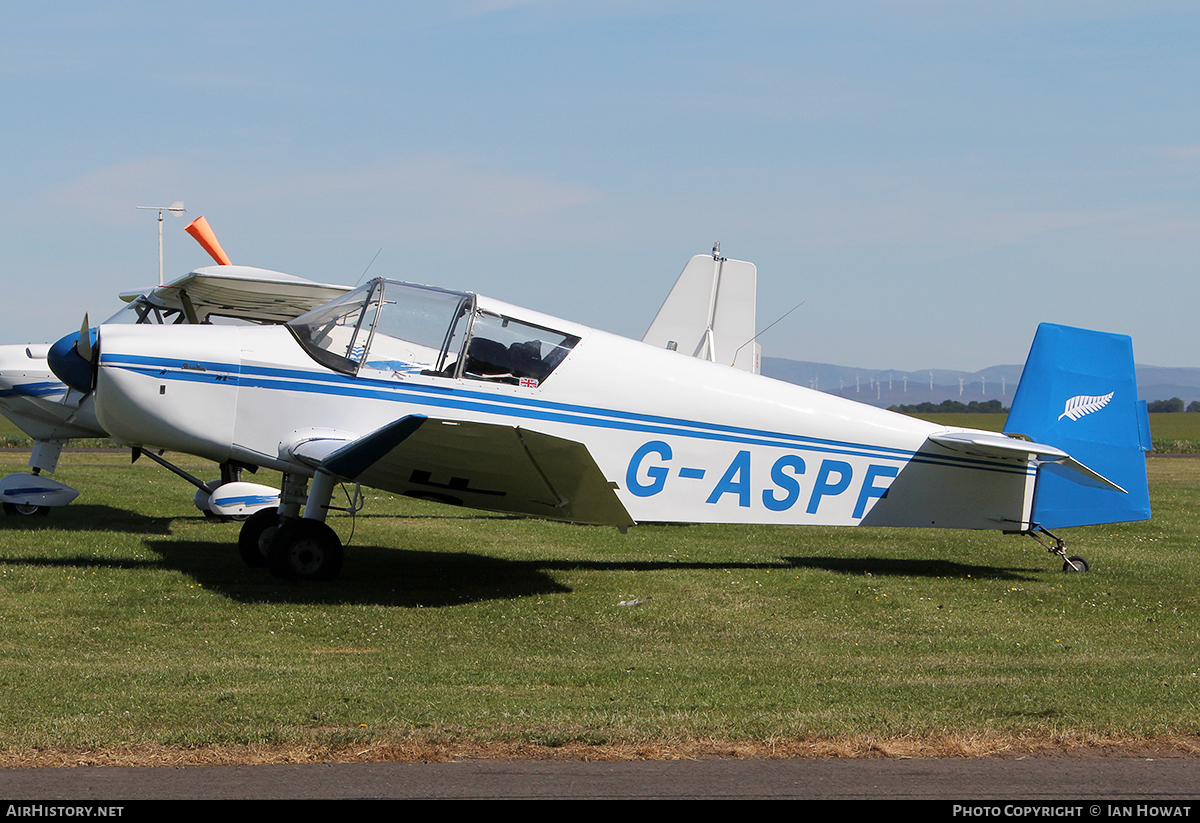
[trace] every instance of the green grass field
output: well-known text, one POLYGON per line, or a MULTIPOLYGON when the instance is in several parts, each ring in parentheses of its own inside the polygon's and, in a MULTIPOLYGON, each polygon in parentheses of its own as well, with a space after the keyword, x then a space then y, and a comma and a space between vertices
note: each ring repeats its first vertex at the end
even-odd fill
MULTIPOLYGON (((280 758, 360 757, 441 747, 631 747, 642 752, 751 744, 758 753, 826 743, 848 751, 880 751, 901 741, 920 754, 957 740, 967 752, 1014 750, 1055 742, 1194 741, 1200 718, 1200 574, 1193 559, 1200 529, 1200 459, 1151 459, 1152 522, 1070 530, 1064 536, 1094 571, 1070 575, 1029 538, 959 531, 715 526, 640 526, 628 534, 447 508, 368 491, 364 513, 330 520, 349 546, 343 577, 328 585, 286 585, 241 564, 234 546, 239 526, 204 520, 190 504, 191 490, 167 472, 114 451, 66 454, 56 477, 83 490, 80 501, 47 517, 0 518, 0 687, 0 759, 4 762, 96 762, 123 752, 169 751, 171 763, 220 751, 280 752, 280 758)), ((26 455, 12 451, 3 472, 19 469, 26 455)))

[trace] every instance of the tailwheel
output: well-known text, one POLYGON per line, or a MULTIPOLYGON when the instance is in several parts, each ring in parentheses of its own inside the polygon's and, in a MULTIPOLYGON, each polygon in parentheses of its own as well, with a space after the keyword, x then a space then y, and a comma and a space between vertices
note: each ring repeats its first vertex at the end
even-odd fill
POLYGON ((1083 557, 1076 555, 1068 557, 1066 547, 1063 540, 1040 526, 1034 528, 1024 533, 1046 548, 1048 552, 1063 559, 1063 572, 1068 573, 1087 572, 1091 568, 1083 557), (1039 532, 1049 538, 1052 542, 1048 543, 1037 536, 1039 532))
POLYGON ((274 536, 279 524, 279 516, 278 509, 263 509, 250 516, 244 523, 239 533, 238 546, 240 555, 247 566, 254 568, 265 568, 268 564, 267 555, 271 540, 274 536))
POLYGON ((340 539, 331 527, 322 522, 308 519, 289 521, 280 526, 271 540, 267 555, 268 567, 274 576, 285 579, 323 581, 334 579, 340 571, 343 563, 343 548, 340 539))

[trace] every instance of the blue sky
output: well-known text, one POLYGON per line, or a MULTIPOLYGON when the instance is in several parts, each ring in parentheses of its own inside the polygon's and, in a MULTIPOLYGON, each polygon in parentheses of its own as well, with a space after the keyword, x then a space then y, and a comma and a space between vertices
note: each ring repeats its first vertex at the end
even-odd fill
MULTIPOLYGON (((760 338, 764 354, 866 367, 969 369, 1023 361, 1038 322, 1045 320, 1132 334, 1138 362, 1167 366, 1200 366, 1194 341, 1200 303, 1200 6, 1182 2, 843 2, 839 3, 497 2, 285 3, 6 3, 0 7, 0 302, 1 342, 47 341, 115 310, 117 292, 152 284, 158 275, 155 215, 134 207, 184 201, 190 218, 204 213, 234 261, 332 282, 355 283, 380 248, 370 273, 470 290, 639 338, 687 259, 721 241, 724 254, 758 264, 760 328, 803 300, 801 308, 760 338)), ((211 262, 182 230, 188 219, 165 218, 167 278, 211 262)))

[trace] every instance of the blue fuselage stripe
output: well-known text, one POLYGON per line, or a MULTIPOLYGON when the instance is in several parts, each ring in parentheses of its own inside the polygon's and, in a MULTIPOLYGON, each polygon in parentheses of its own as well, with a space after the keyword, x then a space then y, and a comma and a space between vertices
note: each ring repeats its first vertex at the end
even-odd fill
POLYGON ((927 455, 909 450, 817 438, 652 415, 527 398, 500 396, 453 387, 397 385, 387 381, 353 377, 332 373, 117 354, 102 354, 100 364, 173 381, 223 383, 240 387, 321 394, 382 400, 532 420, 750 445, 756 445, 885 460, 971 468, 1007 473, 1032 474, 1036 470, 1022 465, 1005 466, 989 460, 949 455, 927 455))
POLYGON ((248 495, 244 496, 210 500, 211 505, 215 505, 221 507, 225 507, 237 504, 248 505, 261 505, 271 503, 277 503, 279 498, 278 495, 248 495))

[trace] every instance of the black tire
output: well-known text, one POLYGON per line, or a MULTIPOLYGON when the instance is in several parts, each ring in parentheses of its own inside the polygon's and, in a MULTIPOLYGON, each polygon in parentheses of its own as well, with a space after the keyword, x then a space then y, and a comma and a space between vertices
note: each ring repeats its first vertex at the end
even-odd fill
POLYGON ((1063 565, 1063 571, 1069 573, 1087 572, 1090 568, 1086 560, 1079 556, 1071 556, 1063 565))
POLYGON ((279 524, 278 509, 263 509, 250 516, 244 523, 240 531, 238 542, 239 553, 247 566, 254 568, 264 568, 268 565, 267 554, 271 540, 279 524))
POLYGON ((3 503, 3 509, 5 514, 9 516, 32 516, 36 515, 47 516, 50 510, 49 506, 41 506, 30 504, 25 504, 3 503))
POLYGON ((269 569, 275 577, 291 580, 326 581, 336 578, 343 564, 343 548, 339 537, 327 524, 318 521, 301 519, 290 521, 279 527, 271 541, 267 556, 269 569))

